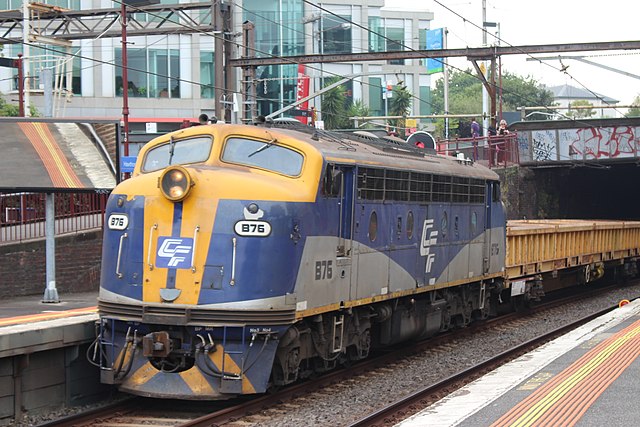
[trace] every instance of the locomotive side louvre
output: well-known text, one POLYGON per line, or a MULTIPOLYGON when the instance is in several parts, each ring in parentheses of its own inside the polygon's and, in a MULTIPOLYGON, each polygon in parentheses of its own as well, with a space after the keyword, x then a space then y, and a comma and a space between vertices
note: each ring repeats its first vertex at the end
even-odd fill
POLYGON ((342 190, 344 194, 353 195, 351 199, 337 194, 320 196, 318 203, 348 206, 349 215, 345 215, 337 208, 326 215, 329 222, 333 220, 335 229, 341 226, 339 222, 345 217, 352 217, 351 227, 342 225, 343 229, 352 230, 352 239, 332 239, 331 234, 307 239, 301 270, 298 274, 296 293, 299 311, 305 311, 301 317, 333 309, 337 306, 350 307, 369 303, 387 298, 413 294, 500 276, 504 270, 504 231, 505 219, 501 202, 490 198, 493 185, 497 185, 496 177, 485 171, 464 171, 472 166, 457 166, 455 160, 433 157, 423 161, 409 159, 401 164, 391 156, 391 162, 383 162, 384 158, 361 156, 348 166, 337 162, 344 159, 332 157, 331 152, 326 155, 325 177, 333 171, 347 170, 355 179, 345 179, 353 187, 342 190), (340 277, 332 280, 325 276, 326 264, 340 277), (459 189, 455 202, 443 193, 451 192, 451 185, 459 189), (326 281, 336 282, 331 289, 327 289, 326 281), (349 300, 345 300, 347 287, 350 283, 349 300), (453 165, 461 168, 454 171, 446 169, 453 165), (438 187, 439 196, 430 195, 438 187), (315 275, 315 281, 304 279, 315 275), (428 190, 423 184, 428 178, 428 190), (337 257, 330 257, 334 249, 337 257), (409 221, 413 227, 407 229, 409 221))

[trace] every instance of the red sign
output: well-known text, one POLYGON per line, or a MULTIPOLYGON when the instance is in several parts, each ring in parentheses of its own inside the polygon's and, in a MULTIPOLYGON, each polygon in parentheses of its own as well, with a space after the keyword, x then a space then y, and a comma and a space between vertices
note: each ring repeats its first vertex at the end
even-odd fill
MULTIPOLYGON (((308 96, 309 94, 309 76, 305 75, 305 64, 298 64, 298 74, 297 89, 296 102, 308 96)), ((299 110, 308 110, 308 100, 297 106, 299 110)), ((307 117, 301 116, 295 116, 295 118, 304 124, 308 124, 307 117)))

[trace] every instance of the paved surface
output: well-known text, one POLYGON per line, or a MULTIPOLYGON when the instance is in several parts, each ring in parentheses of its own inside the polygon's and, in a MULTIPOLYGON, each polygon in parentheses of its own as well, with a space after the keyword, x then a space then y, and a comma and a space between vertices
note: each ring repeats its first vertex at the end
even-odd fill
POLYGON ((17 297, 9 300, 0 300, 0 327, 45 320, 59 318, 71 315, 85 314, 94 312, 97 305, 97 298, 98 292, 59 294, 60 303, 43 303, 44 289, 43 293, 39 295, 17 297), (64 313, 69 310, 71 313, 64 313))
POLYGON ((640 419, 640 409, 637 398, 640 393, 640 384, 637 380, 640 370, 640 299, 615 310, 501 367, 434 404, 398 425, 404 427, 427 426, 555 426, 559 425, 596 426, 623 426, 636 425, 640 419))

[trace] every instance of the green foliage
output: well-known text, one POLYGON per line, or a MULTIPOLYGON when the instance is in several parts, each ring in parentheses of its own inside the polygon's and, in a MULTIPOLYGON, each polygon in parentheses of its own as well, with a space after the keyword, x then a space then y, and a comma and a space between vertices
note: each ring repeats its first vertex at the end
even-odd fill
POLYGON ((625 117, 640 117, 640 95, 637 95, 632 103, 632 107, 630 108, 629 109, 625 117))
MULTIPOLYGON (((366 117, 370 115, 370 110, 368 106, 361 100, 357 100, 349 106, 347 115, 350 117, 366 117)), ((373 126, 370 124, 366 124, 361 128, 370 128, 373 126)), ((349 122, 350 127, 354 127, 353 122, 349 122)))
MULTIPOLYGON (((412 95, 411 93, 404 84, 398 84, 393 87, 393 94, 389 104, 389 115, 406 117, 410 113, 411 109, 412 95)), ((400 135, 404 137, 405 135, 405 118, 401 119, 397 119, 391 120, 391 125, 395 127, 400 135)))
MULTIPOLYGON (((7 102, 0 93, 0 117, 19 117, 19 108, 17 104, 12 104, 7 102)), ((39 116, 38 110, 32 105, 29 106, 30 116, 35 117, 39 116)))
MULTIPOLYGON (((329 130, 336 129, 344 129, 350 126, 348 119, 346 106, 347 94, 346 86, 342 85, 339 85, 322 94, 321 109, 322 119, 324 122, 324 127, 329 130)), ((326 82, 325 87, 337 82, 341 77, 333 77, 326 82)))
MULTIPOLYGON (((537 81, 530 77, 524 77, 504 71, 501 79, 502 87, 502 109, 506 111, 515 111, 517 107, 526 106, 547 106, 553 104, 553 94, 540 85, 537 81)), ((479 114, 482 110, 482 85, 480 79, 469 69, 465 71, 452 71, 449 76, 449 114, 479 114)), ((434 114, 444 114, 444 83, 441 79, 436 82, 436 87, 432 89, 431 98, 434 114)))
MULTIPOLYGON (((570 109, 567 114, 569 117, 576 118, 588 118, 593 116, 596 112, 591 108, 583 108, 579 109, 573 110, 570 109)), ((584 100, 577 100, 570 103, 569 106, 570 108, 577 107, 593 107, 593 104, 588 101, 584 100)))
POLYGON ((5 117, 18 117, 19 115, 19 109, 18 105, 11 104, 6 101, 1 95, 0 97, 0 116, 5 117))

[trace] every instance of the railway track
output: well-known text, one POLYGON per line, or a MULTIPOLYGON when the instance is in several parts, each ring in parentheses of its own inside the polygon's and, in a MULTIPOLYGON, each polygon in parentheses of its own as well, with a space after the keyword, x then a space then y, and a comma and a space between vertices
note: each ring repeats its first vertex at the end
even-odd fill
POLYGON ((351 424, 350 427, 394 425, 432 404, 456 390, 501 366, 580 326, 612 310, 617 307, 611 308, 592 314, 568 325, 554 330, 512 348, 479 364, 447 378, 435 384, 430 385, 398 400, 389 405, 374 412, 351 424))
MULTIPOLYGON (((445 351, 449 342, 453 340, 464 340, 466 336, 493 328, 518 328, 518 323, 525 322, 534 313, 540 313, 567 302, 562 299, 543 304, 525 313, 514 313, 475 324, 470 327, 438 336, 425 341, 401 347, 356 364, 346 369, 336 370, 322 377, 255 398, 238 400, 231 402, 181 402, 179 411, 168 412, 166 408, 177 405, 168 405, 164 401, 136 398, 115 405, 44 424, 48 426, 126 426, 215 426, 232 424, 255 425, 260 416, 287 403, 310 396, 322 390, 386 368, 392 363, 425 351, 445 351), (159 403, 159 408, 153 408, 159 403)), ((352 426, 373 425, 385 425, 402 419, 489 371, 607 311, 610 308, 593 314, 515 347, 479 364, 411 394, 354 422, 352 426)), ((593 297, 593 292, 579 297, 588 298, 593 297)), ((567 299, 573 301, 577 299, 575 295, 567 299)), ((605 288, 596 292, 606 292, 605 288)))

